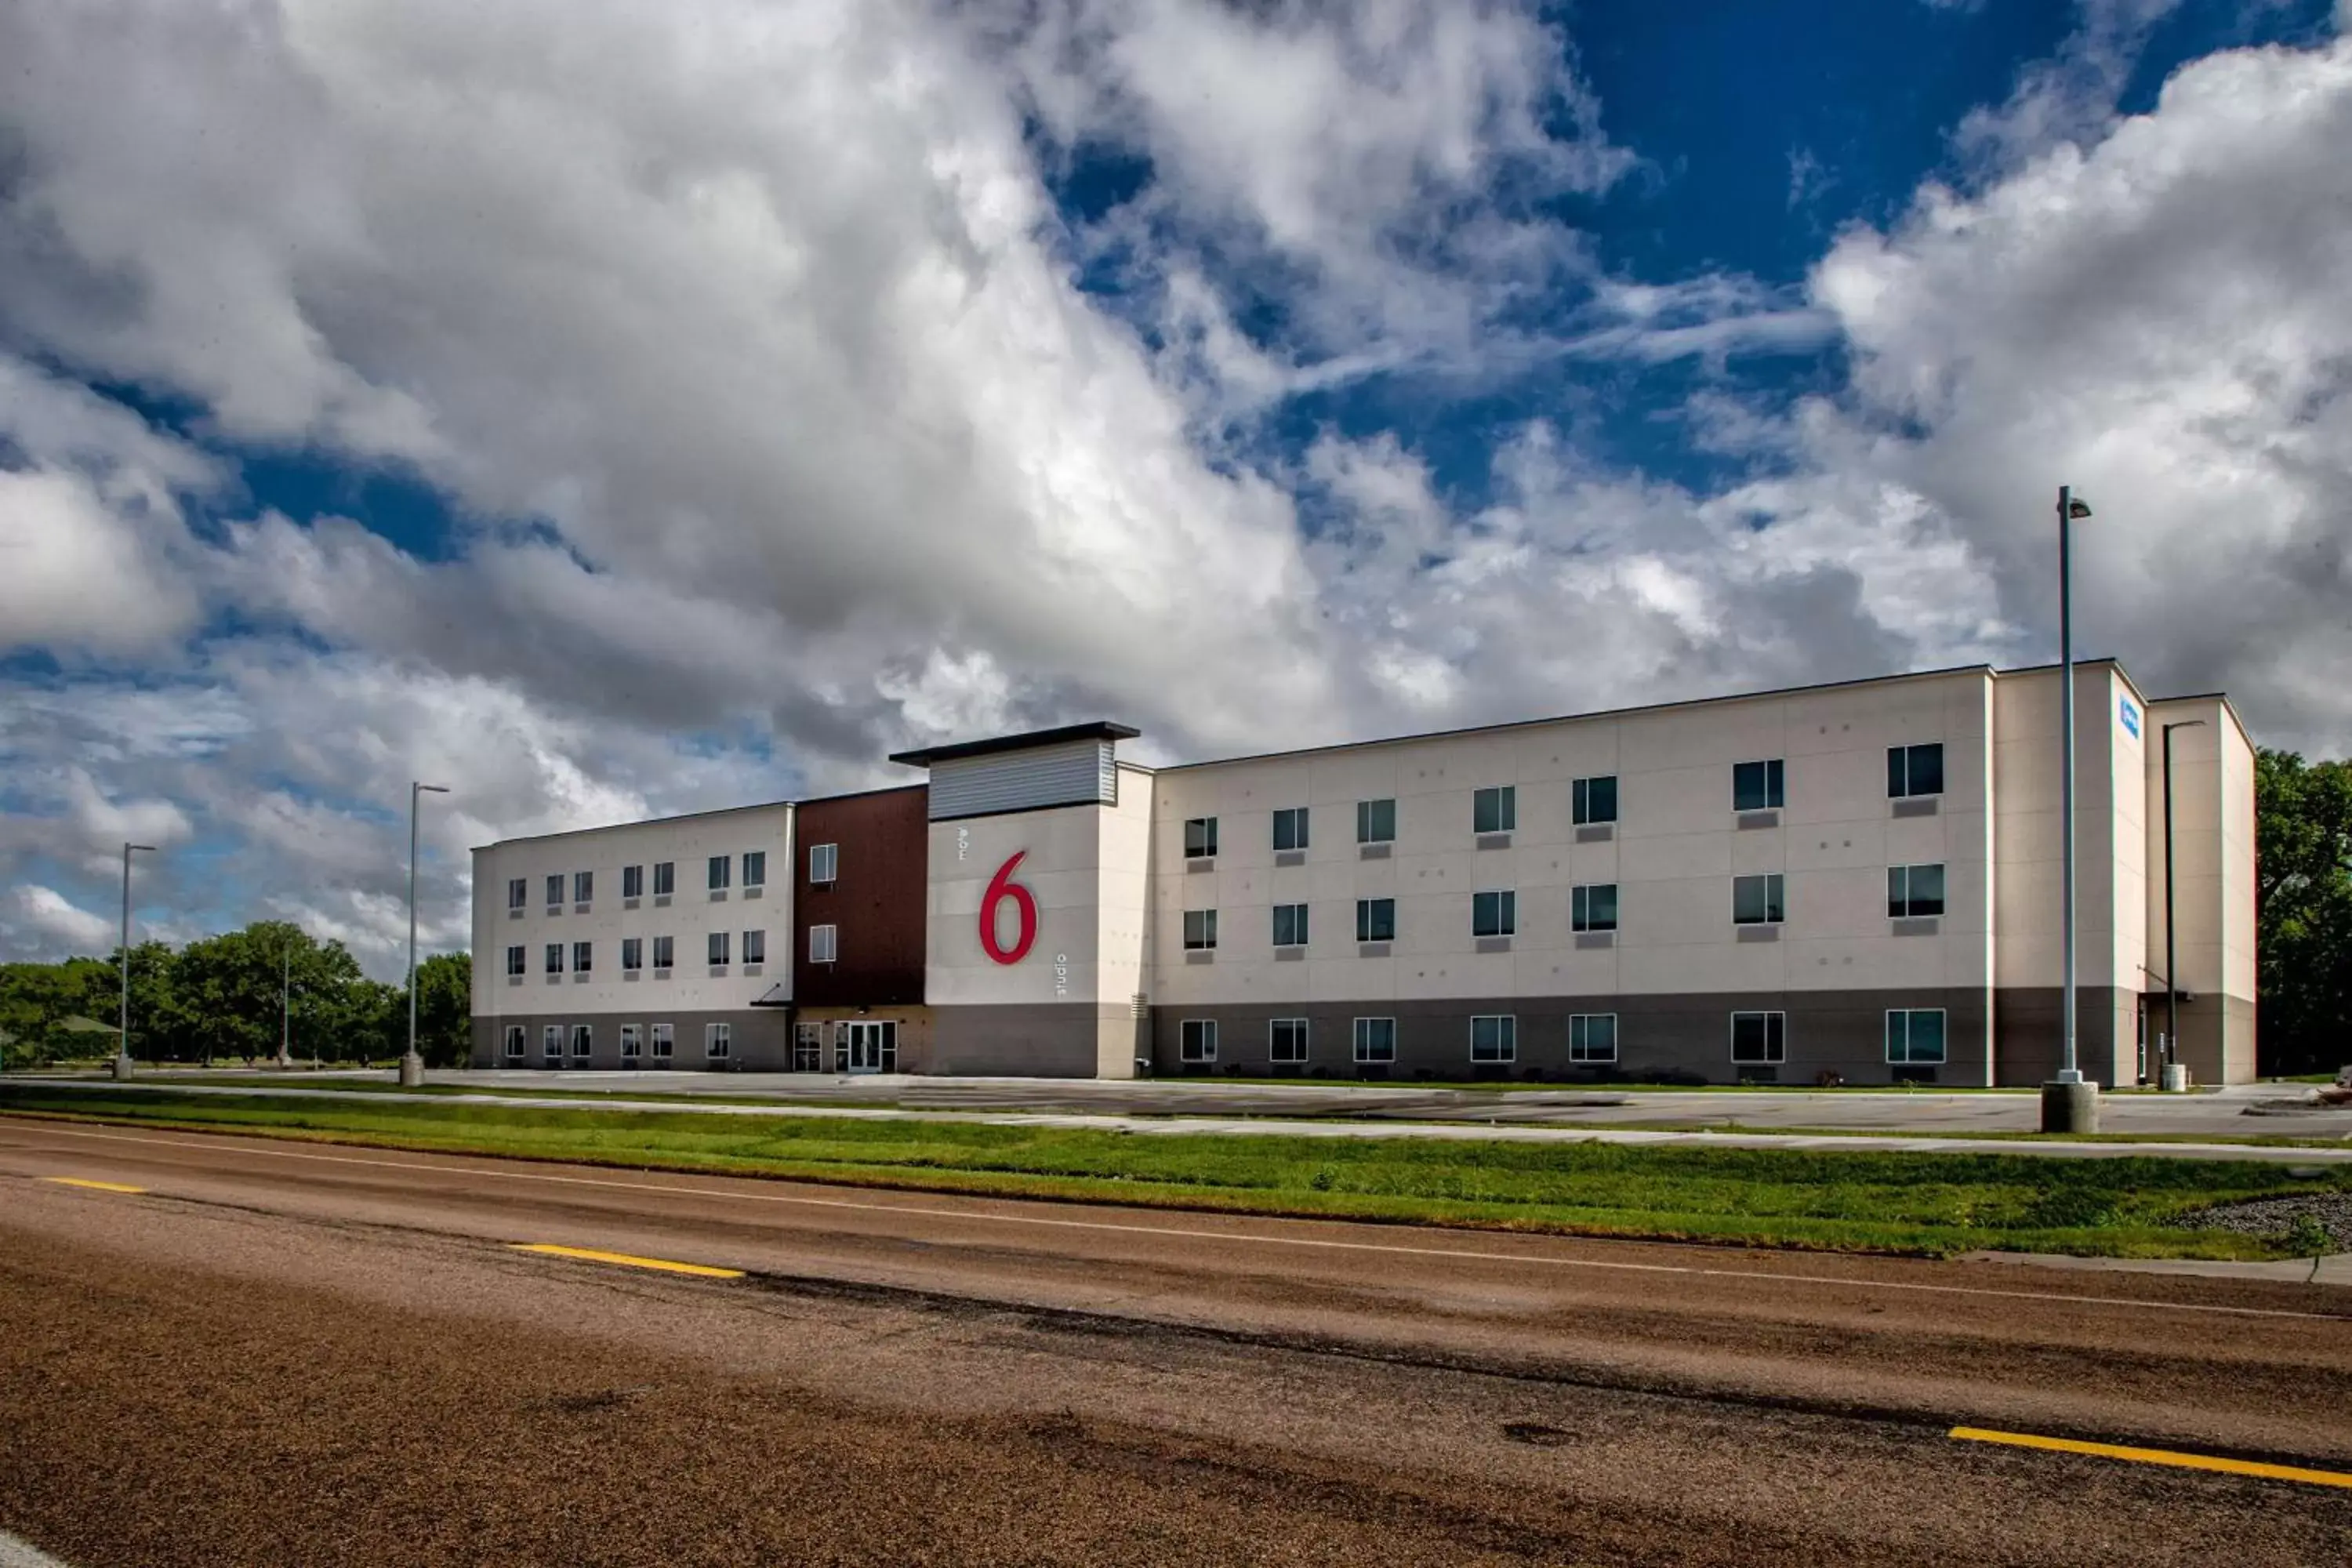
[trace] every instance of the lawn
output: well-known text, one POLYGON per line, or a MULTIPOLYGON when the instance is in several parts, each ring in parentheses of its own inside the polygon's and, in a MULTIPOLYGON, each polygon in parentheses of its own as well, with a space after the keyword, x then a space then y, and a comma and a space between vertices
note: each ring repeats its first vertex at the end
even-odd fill
POLYGON ((2175 1226, 2178 1215, 2212 1202, 2352 1186, 2352 1172, 2294 1175, 2276 1164, 2234 1162, 1510 1142, 1424 1139, 1175 1135, 929 1121, 739 1116, 452 1103, 308 1102, 255 1097, 111 1093, 100 1085, 0 1084, 0 1110, 421 1150, 1058 1200, 1826 1249, 1941 1255, 1980 1247, 2110 1256, 2261 1258, 2290 1256, 2281 1242, 2175 1226))

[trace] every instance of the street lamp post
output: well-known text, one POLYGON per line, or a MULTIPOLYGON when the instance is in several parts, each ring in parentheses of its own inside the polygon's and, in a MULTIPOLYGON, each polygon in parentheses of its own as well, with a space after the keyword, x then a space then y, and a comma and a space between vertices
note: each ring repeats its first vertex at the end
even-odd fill
POLYGON ((399 1064, 398 1081, 404 1088, 422 1085, 423 1062, 416 1045, 417 984, 415 895, 419 800, 422 793, 448 793, 446 787, 412 782, 411 805, 411 827, 408 872, 408 1011, 407 1048, 399 1064))
POLYGON ((2182 728, 2205 726, 2202 719, 2168 722, 2162 726, 2163 812, 2166 942, 2166 1028, 2158 1074, 2159 1088, 2168 1088, 2164 1071, 2178 1058, 2178 984, 2175 932, 2174 817, 2173 813, 2173 731, 2182 728))
POLYGON ((2061 630, 2061 674, 2063 893, 2062 1062, 2055 1079, 2043 1085, 2042 1123, 2043 1131, 2095 1132, 2098 1117, 2097 1083, 2085 1080, 2078 1066, 2076 984, 2075 764, 2074 678, 2071 606, 2071 525, 2093 515, 2088 504, 2062 485, 2057 500, 2061 630))
POLYGON ((154 852, 156 847, 125 842, 122 846, 122 889, 121 938, 121 1003, 119 1052, 111 1066, 112 1075, 117 1080, 131 1079, 134 1068, 129 1047, 128 1020, 130 1001, 131 928, 131 864, 133 851, 154 852))

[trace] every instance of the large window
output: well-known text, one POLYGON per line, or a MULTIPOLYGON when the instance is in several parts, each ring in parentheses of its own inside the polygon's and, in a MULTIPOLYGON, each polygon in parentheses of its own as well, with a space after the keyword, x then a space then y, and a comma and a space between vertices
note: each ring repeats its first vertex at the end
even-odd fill
POLYGON ((1785 1061, 1785 1013, 1778 1011, 1763 1012, 1736 1012, 1731 1015, 1731 1060, 1736 1064, 1778 1064, 1785 1061))
POLYGON ((820 886, 833 884, 837 879, 838 847, 835 843, 811 845, 809 851, 809 879, 812 884, 820 886))
POLYGON ((1516 1017, 1511 1016, 1474 1016, 1470 1021, 1470 1058, 1474 1064, 1506 1064, 1516 1060, 1516 1017))
POLYGON ((580 871, 572 875, 572 896, 574 903, 587 903, 593 900, 593 874, 590 871, 580 871))
POLYGON ((1571 925, 1575 932, 1614 931, 1618 927, 1619 892, 1618 884, 1583 884, 1571 889, 1571 925))
POLYGON ((1213 910, 1188 910, 1183 912, 1183 946, 1188 951, 1210 951, 1217 947, 1217 911, 1213 910))
POLYGON ((1303 947, 1308 944, 1308 906, 1306 902, 1272 905, 1273 943, 1276 948, 1303 947))
POLYGON ((1357 805, 1357 839, 1360 844, 1390 843, 1396 839, 1396 803, 1393 798, 1359 801, 1357 805))
POLYGON ((1396 1023, 1393 1017, 1360 1017, 1353 1020, 1353 1056, 1356 1062, 1361 1064, 1384 1064, 1395 1061, 1396 1023))
POLYGON ((822 1025, 803 1022, 795 1025, 793 1045, 793 1070, 796 1072, 815 1072, 823 1069, 823 1051, 822 1025))
POLYGON ((593 942, 583 941, 572 942, 572 969, 577 973, 589 973, 593 966, 593 942))
POLYGON ((1475 891, 1473 899, 1473 937, 1495 937, 1514 935, 1516 927, 1516 894, 1510 890, 1475 891))
POLYGON ((1218 851, 1218 818, 1211 816, 1187 819, 1184 824, 1184 852, 1187 858, 1214 858, 1218 851))
POLYGON ((1279 808, 1273 813, 1273 847, 1276 852, 1304 850, 1309 847, 1309 812, 1307 807, 1279 808))
POLYGON ((1944 788, 1944 762, 1942 742, 1890 747, 1887 752, 1888 796, 1892 798, 1940 795, 1944 788))
POLYGON ((730 856, 721 855, 708 858, 708 889, 714 891, 722 890, 730 888, 732 864, 730 856))
POLYGON ((713 1060, 728 1059, 731 1054, 731 1025, 725 1023, 710 1023, 705 1025, 705 1046, 707 1058, 713 1060))
POLYGON ((506 973, 509 976, 520 976, 526 973, 527 967, 526 950, 521 944, 509 946, 506 951, 506 973))
POLYGON ((1570 1019, 1570 1058, 1572 1063, 1613 1063, 1618 1059, 1617 1040, 1617 1015, 1572 1015, 1570 1019))
POLYGON ((1945 868, 1942 863, 1891 867, 1887 876, 1889 918, 1896 919, 1942 915, 1945 910, 1945 868))
POLYGON ((1218 1024, 1216 1020, 1185 1019, 1180 1024, 1180 1052, 1181 1062, 1189 1064, 1212 1063, 1217 1058, 1218 1024))
POLYGON ((741 885, 747 889, 763 887, 765 880, 765 851, 750 851, 742 855, 741 885))
POLYGON ((563 971, 563 948, 561 942, 551 942, 545 945, 544 953, 544 965, 545 973, 551 975, 561 974, 563 971))
POLYGON ((563 901, 564 879, 562 873, 549 875, 545 880, 545 901, 551 910, 561 906, 563 901))
POLYGON ((1897 1065, 1941 1065, 1947 1058, 1947 1014, 1945 1009, 1888 1010, 1885 1015, 1886 1061, 1897 1065))
POLYGON ((593 1054, 593 1026, 585 1024, 575 1024, 571 1028, 571 1046, 572 1058, 580 1059, 587 1059, 593 1054))
POLYGON ((642 968, 643 950, 642 938, 624 938, 621 946, 621 969, 626 973, 636 973, 642 968))
POLYGON ((667 1059, 673 1056, 673 1026, 668 1023, 654 1023, 649 1027, 649 1045, 651 1057, 657 1059, 667 1059))
POLYGON ((1738 877, 1733 878, 1734 922, 1742 925, 1776 924, 1784 921, 1784 879, 1781 872, 1738 877))
POLYGON ((673 967, 674 947, 674 938, 667 936, 656 936, 653 941, 653 967, 658 972, 666 972, 673 967))
POLYGON ((809 927, 809 961, 813 963, 832 963, 837 962, 837 927, 833 924, 819 924, 809 927))
POLYGON ((519 910, 524 908, 527 902, 527 879, 510 879, 508 883, 508 908, 511 910, 519 910))
POLYGON ((1358 900, 1356 906, 1357 941, 1361 942, 1388 942, 1393 940, 1395 933, 1395 901, 1392 898, 1358 900))
POLYGON ((1516 786, 1499 786, 1478 789, 1474 794, 1474 831, 1482 835, 1514 831, 1516 824, 1516 786))
POLYGON ((716 931, 709 933, 707 943, 708 963, 713 967, 724 966, 730 964, 730 933, 726 931, 716 931))
POLYGON ((504 1033, 504 1054, 506 1058, 517 1059, 524 1058, 527 1052, 527 1032, 525 1026, 520 1025, 510 1025, 506 1026, 504 1033))
POLYGON ((551 1024, 544 1026, 542 1033, 542 1047, 544 1058, 551 1062, 560 1062, 562 1057, 563 1042, 563 1030, 562 1025, 551 1024))
POLYGON ((1780 759, 1735 763, 1733 771, 1734 808, 1740 812, 1781 808, 1784 805, 1784 762, 1780 759))
POLYGON ((1280 1065, 1302 1065, 1308 1060, 1309 1024, 1307 1018, 1275 1018, 1269 1022, 1269 1054, 1271 1062, 1280 1065))
POLYGON ((657 897, 668 897, 674 893, 675 879, 675 862, 660 862, 654 865, 653 871, 653 894, 657 897))
POLYGON ((765 960, 764 950, 764 930, 749 930, 742 932, 742 962, 746 964, 764 963, 765 960))
POLYGON ((644 868, 642 865, 631 865, 623 867, 621 892, 624 899, 637 899, 643 897, 644 884, 644 868))
POLYGON ((1612 823, 1618 819, 1618 782, 1615 775, 1576 779, 1572 784, 1572 823, 1577 826, 1612 823))
POLYGON ((619 1047, 621 1058, 625 1060, 635 1060, 642 1055, 642 1026, 635 1024, 624 1024, 619 1026, 619 1047))

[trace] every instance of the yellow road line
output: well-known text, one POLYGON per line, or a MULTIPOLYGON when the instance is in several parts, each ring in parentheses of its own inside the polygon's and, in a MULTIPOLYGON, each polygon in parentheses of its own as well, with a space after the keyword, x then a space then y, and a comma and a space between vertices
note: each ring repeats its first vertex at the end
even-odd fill
POLYGON ((148 1189, 138 1186, 96 1180, 59 1176, 46 1176, 38 1179, 53 1184, 90 1190, 130 1194, 144 1194, 148 1189))
POLYGON ((740 1279, 746 1277, 742 1270, 551 1244, 510 1244, 514 1250, 546 1256, 564 1258, 704 1278, 723 1279, 740 1279))
POLYGON ((2352 1489, 2352 1474, 2158 1449, 2137 1447, 1962 1426, 1950 1429, 1949 1438, 2084 1455, 2141 1463, 2352 1489))

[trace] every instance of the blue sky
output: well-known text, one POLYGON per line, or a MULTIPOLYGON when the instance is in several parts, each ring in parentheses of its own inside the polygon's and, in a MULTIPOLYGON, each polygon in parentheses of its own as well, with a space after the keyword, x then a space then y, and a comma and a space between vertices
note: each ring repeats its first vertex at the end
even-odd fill
POLYGON ((1096 715, 1142 724, 1147 757, 1184 757, 2051 651, 2045 508, 2057 482, 2083 485, 2113 525, 2085 545, 2084 637, 2160 689, 2228 688, 2265 741, 2329 751, 2352 745, 2347 634, 2352 237, 2352 58, 2324 0, 1793 0, 1772 5, 1271 5, 1097 0, 932 9, 728 0, 688 10, 519 0, 490 24, 458 4, 152 4, 107 22, 59 7, 0 16, 0 50, 28 67, 0 116, 0 949, 32 957, 107 944, 111 847, 131 835, 165 846, 143 880, 142 922, 173 938, 263 915, 298 919, 396 971, 404 781, 451 783, 427 829, 430 942, 463 943, 466 847, 510 835, 886 781, 885 752, 923 741, 1096 715))

